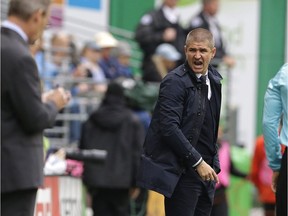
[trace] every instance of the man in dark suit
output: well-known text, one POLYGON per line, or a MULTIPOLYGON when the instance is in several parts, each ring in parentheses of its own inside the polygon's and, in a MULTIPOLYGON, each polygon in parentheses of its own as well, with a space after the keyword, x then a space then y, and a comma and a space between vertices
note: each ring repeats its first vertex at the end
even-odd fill
POLYGON ((200 28, 192 31, 187 35, 185 47, 186 62, 177 68, 167 74, 161 83, 160 88, 159 97, 153 114, 151 123, 144 144, 144 152, 141 157, 141 163, 138 178, 138 186, 159 192, 165 196, 165 212, 166 216, 209 216, 212 206, 215 189, 215 185, 218 180, 217 173, 220 172, 219 162, 216 144, 217 139, 221 102, 221 76, 210 64, 211 59, 215 56, 216 50, 212 34, 206 29, 200 28))
POLYGON ((43 165, 44 159, 43 152, 43 137, 42 133, 44 129, 53 126, 57 113, 68 103, 70 95, 62 87, 41 95, 41 87, 37 67, 29 49, 29 45, 35 42, 41 35, 47 23, 50 0, 11 0, 8 12, 8 19, 2 23, 1 30, 1 139, 1 216, 14 216, 19 215, 32 216, 34 213, 34 207, 36 198, 37 188, 43 184, 43 165))
POLYGON ((222 31, 219 24, 218 20, 216 19, 216 15, 218 11, 219 5, 219 0, 202 0, 202 9, 200 13, 191 19, 188 25, 187 32, 188 32, 196 28, 203 28, 209 30, 213 35, 215 42, 215 46, 217 50, 215 57, 211 62, 212 65, 217 68, 220 63, 224 63, 225 65, 229 67, 233 67, 235 64, 235 60, 228 54, 226 49, 224 43, 222 35, 222 31))

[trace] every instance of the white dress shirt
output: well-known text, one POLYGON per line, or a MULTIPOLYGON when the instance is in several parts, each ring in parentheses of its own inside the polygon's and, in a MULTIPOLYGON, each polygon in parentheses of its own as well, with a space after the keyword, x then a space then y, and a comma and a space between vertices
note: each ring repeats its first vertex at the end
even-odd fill
MULTIPOLYGON (((212 94, 211 90, 210 79, 208 77, 208 71, 207 71, 204 76, 206 76, 206 84, 208 87, 208 95, 207 96, 210 101, 210 99, 212 94)), ((203 74, 196 74, 196 75, 199 79, 202 75, 203 74)))
POLYGON ((28 37, 27 35, 19 26, 12 22, 8 20, 5 20, 2 24, 2 26, 10 29, 16 32, 27 42, 28 42, 28 37))
POLYGON ((171 8, 167 6, 163 6, 163 10, 162 8, 165 18, 170 21, 173 25, 174 24, 178 22, 178 12, 176 8, 171 8))

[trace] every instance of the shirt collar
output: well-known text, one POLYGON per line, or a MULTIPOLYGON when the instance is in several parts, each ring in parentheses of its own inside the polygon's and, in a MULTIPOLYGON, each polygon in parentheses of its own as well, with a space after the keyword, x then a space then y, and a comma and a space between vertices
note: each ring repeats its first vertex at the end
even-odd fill
POLYGON ((24 40, 24 41, 28 42, 28 37, 26 33, 21 29, 21 27, 14 23, 8 20, 5 20, 2 24, 2 26, 10 29, 18 33, 24 40))
POLYGON ((208 22, 217 22, 217 18, 214 16, 212 16, 207 13, 203 13, 203 15, 206 19, 208 22))
MULTIPOLYGON (((200 78, 202 75, 203 74, 197 73, 196 74, 197 78, 200 78)), ((202 76, 208 75, 208 69, 205 74, 202 76)), ((208 79, 208 76, 207 77, 208 79)))

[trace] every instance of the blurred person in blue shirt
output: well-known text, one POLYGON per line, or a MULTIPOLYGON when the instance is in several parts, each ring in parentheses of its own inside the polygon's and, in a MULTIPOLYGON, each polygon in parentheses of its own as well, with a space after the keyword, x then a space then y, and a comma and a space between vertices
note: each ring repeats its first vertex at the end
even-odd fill
POLYGON ((81 55, 81 59, 79 64, 74 72, 74 77, 79 78, 83 78, 90 79, 91 83, 85 82, 79 83, 76 87, 74 93, 82 95, 87 93, 91 93, 91 91, 95 91, 99 93, 104 93, 107 89, 107 80, 103 71, 99 64, 99 62, 101 58, 101 49, 97 44, 95 41, 91 40, 92 41, 86 41, 83 48, 82 47, 81 55))
POLYGON ((113 57, 113 50, 117 48, 119 44, 119 41, 115 39, 113 35, 111 33, 107 32, 103 31, 105 32, 98 32, 95 36, 95 40, 101 49, 101 59, 99 60, 99 64, 108 80, 113 80, 117 78, 122 77, 131 78, 132 75, 130 74, 127 75, 126 71, 120 70, 122 69, 120 64, 118 60, 114 55, 113 57))
POLYGON ((276 194, 276 216, 282 216, 287 215, 287 157, 288 135, 288 121, 287 117, 288 113, 288 63, 285 63, 281 68, 275 76, 275 77, 270 80, 265 94, 264 104, 263 119, 263 132, 265 143, 265 148, 270 167, 273 171, 272 184, 272 189, 276 194), (278 131, 280 120, 283 117, 283 126, 279 135, 278 131), (283 156, 281 153, 281 148, 280 144, 286 145, 285 150, 283 156))
POLYGON ((39 74, 43 84, 43 88, 46 92, 52 89, 59 83, 59 76, 62 71, 65 67, 65 62, 68 66, 68 70, 70 70, 70 65, 68 65, 71 39, 70 35, 65 32, 58 32, 53 34, 50 40, 50 49, 40 52, 35 53, 35 59, 39 72, 39 74), (49 55, 45 52, 49 51, 49 55))
POLYGON ((126 78, 133 78, 133 70, 130 61, 132 53, 131 47, 129 43, 124 41, 119 41, 118 45, 115 51, 115 55, 117 59, 119 64, 118 69, 120 75, 126 78))

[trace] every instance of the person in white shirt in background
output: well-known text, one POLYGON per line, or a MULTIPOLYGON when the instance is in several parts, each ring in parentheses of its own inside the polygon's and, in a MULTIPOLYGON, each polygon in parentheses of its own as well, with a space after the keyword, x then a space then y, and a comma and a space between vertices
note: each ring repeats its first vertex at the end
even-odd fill
POLYGON ((234 66, 236 62, 234 58, 230 55, 229 55, 225 46, 225 42, 222 35, 222 31, 221 26, 219 22, 216 17, 219 7, 219 0, 202 0, 202 9, 199 14, 191 18, 186 29, 187 33, 192 30, 196 28, 203 28, 209 30, 213 35, 215 42, 215 46, 217 50, 215 57, 211 62, 213 66, 217 68, 218 67, 220 63, 224 63, 226 66, 230 68, 234 66))
POLYGON ((135 39, 138 43, 143 53, 143 59, 142 70, 145 75, 147 65, 151 64, 151 59, 156 50, 159 45, 164 43, 168 43, 175 47, 177 51, 181 54, 181 58, 177 62, 177 66, 181 64, 185 61, 185 57, 183 47, 185 43, 186 35, 184 30, 179 21, 179 15, 177 9, 177 4, 178 0, 163 0, 161 7, 154 9, 147 13, 143 15, 139 22, 135 32, 135 39))

